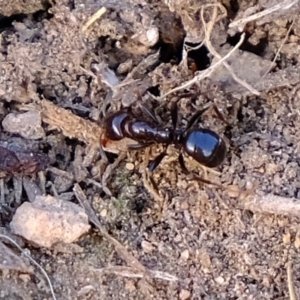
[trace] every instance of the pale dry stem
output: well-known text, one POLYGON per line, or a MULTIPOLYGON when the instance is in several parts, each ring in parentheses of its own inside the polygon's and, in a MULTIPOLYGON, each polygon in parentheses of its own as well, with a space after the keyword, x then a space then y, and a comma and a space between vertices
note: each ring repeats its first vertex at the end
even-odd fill
POLYGON ((255 194, 257 195, 252 195, 243 200, 243 205, 246 209, 262 213, 267 213, 279 215, 291 216, 295 216, 300 217, 300 200, 293 198, 287 198, 270 194, 265 195, 261 195, 255 194))
MULTIPOLYGON (((137 270, 130 267, 122 266, 111 266, 113 267, 101 268, 103 269, 98 269, 91 267, 90 270, 91 270, 98 273, 99 275, 112 274, 130 278, 144 278, 144 273, 140 272, 137 271, 137 270)), ((178 277, 172 275, 168 273, 159 271, 152 270, 148 270, 148 275, 149 273, 150 277, 167 281, 173 281, 173 282, 178 280, 178 277)))
POLYGON ((288 262, 287 265, 287 275, 288 285, 290 300, 296 300, 298 299, 296 294, 293 281, 292 266, 291 262, 288 262))
POLYGON ((244 41, 245 37, 245 33, 242 34, 238 43, 223 57, 218 54, 213 47, 210 41, 211 32, 215 23, 225 16, 226 16, 226 12, 224 8, 221 4, 210 4, 206 5, 201 8, 201 16, 204 28, 205 28, 205 39, 204 43, 210 51, 215 57, 219 59, 218 61, 211 66, 205 70, 200 72, 192 79, 184 83, 180 86, 173 89, 169 91, 157 99, 162 99, 170 94, 189 87, 194 84, 208 77, 222 64, 228 69, 234 79, 252 93, 256 95, 260 95, 259 91, 258 91, 241 79, 237 77, 237 76, 232 69, 226 62, 227 59, 241 46, 244 41), (213 16, 212 20, 208 24, 207 28, 203 16, 204 10, 212 6, 214 7, 213 16), (222 15, 220 16, 217 15, 217 8, 220 8, 222 15))
POLYGON ((249 22, 254 21, 277 11, 282 10, 286 10, 298 3, 298 0, 285 0, 271 7, 259 12, 246 17, 232 22, 229 24, 229 28, 239 27, 239 31, 242 31, 245 25, 249 22))
POLYGON ((245 37, 245 34, 243 33, 240 38, 239 42, 222 58, 214 64, 205 70, 198 73, 194 78, 175 88, 169 91, 157 99, 159 99, 160 100, 169 95, 180 90, 185 89, 198 82, 199 82, 205 78, 209 77, 215 70, 216 69, 225 61, 241 46, 244 41, 245 37))
POLYGON ((85 24, 82 28, 82 32, 84 32, 95 22, 100 18, 102 17, 102 15, 108 10, 104 7, 103 7, 99 9, 96 13, 91 16, 91 17, 85 24))
MULTIPOLYGON (((214 26, 220 17, 218 17, 218 8, 220 9, 222 13, 221 18, 226 17, 227 15, 226 11, 224 11, 224 7, 219 3, 217 4, 207 5, 201 8, 201 18, 205 34, 205 44, 209 51, 218 59, 222 59, 221 55, 215 50, 212 44, 210 39, 212 32, 214 26), (213 6, 213 11, 211 19, 208 23, 205 22, 204 17, 204 8, 210 7, 208 6, 213 6)), ((223 64, 230 73, 234 80, 247 89, 253 94, 258 95, 260 95, 260 92, 258 91, 246 82, 238 77, 233 70, 225 60, 223 64)))
POLYGON ((262 79, 269 73, 272 68, 273 64, 277 59, 278 55, 279 55, 281 50, 283 46, 286 42, 293 26, 295 21, 295 17, 294 17, 290 26, 285 36, 285 37, 277 51, 275 56, 270 65, 270 66, 262 77, 262 79))

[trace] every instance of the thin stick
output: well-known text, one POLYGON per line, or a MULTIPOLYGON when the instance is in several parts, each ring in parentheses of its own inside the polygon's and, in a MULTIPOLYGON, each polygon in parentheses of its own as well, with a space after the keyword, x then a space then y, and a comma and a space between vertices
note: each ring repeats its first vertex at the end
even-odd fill
POLYGON ((275 5, 274 6, 257 13, 235 21, 229 24, 229 28, 238 27, 240 27, 240 32, 244 26, 249 22, 253 21, 268 15, 275 12, 279 10, 285 10, 290 8, 299 2, 297 1, 299 0, 290 1, 292 0, 286 0, 282 2, 275 5))
POLYGON ((92 16, 85 24, 82 28, 82 32, 85 32, 88 28, 89 27, 103 15, 107 10, 105 7, 103 7, 100 9, 94 14, 92 16))
POLYGON ((269 67, 265 73, 262 77, 261 79, 263 79, 270 71, 279 54, 280 53, 283 46, 286 42, 293 26, 295 19, 295 17, 294 17, 292 22, 287 32, 285 37, 276 53, 276 54, 269 67))
POLYGON ((289 263, 288 261, 287 266, 287 275, 288 285, 290 300, 297 300, 297 298, 293 282, 292 266, 290 261, 289 263))
MULTIPOLYGON (((144 273, 142 272, 137 271, 137 270, 130 267, 122 266, 113 266, 111 267, 104 268, 100 269, 97 269, 92 267, 89 269, 101 275, 110 274, 114 273, 113 274, 125 277, 134 278, 144 278, 144 273)), ((152 270, 148 270, 148 272, 151 278, 154 278, 169 281, 173 281, 173 282, 178 280, 178 277, 172 275, 168 273, 159 271, 152 270)))
POLYGON ((271 194, 265 195, 256 195, 248 196, 243 202, 243 207, 252 211, 255 211, 263 213, 269 213, 278 215, 293 216, 300 216, 300 200, 293 198, 289 198, 278 196, 271 194))
POLYGON ((173 89, 169 91, 165 94, 158 98, 160 100, 169 95, 173 93, 189 87, 193 84, 198 82, 207 77, 211 75, 215 69, 219 67, 225 61, 239 48, 244 41, 245 37, 245 33, 243 33, 240 38, 239 42, 232 48, 230 52, 229 52, 222 58, 213 65, 203 71, 198 73, 194 78, 186 82, 180 86, 173 89))
POLYGON ((0 234, 0 238, 6 239, 7 240, 12 244, 25 256, 37 267, 39 268, 42 273, 45 277, 50 289, 51 295, 52 293, 52 298, 55 300, 57 299, 55 295, 53 287, 50 279, 46 272, 42 267, 42 266, 37 263, 30 255, 17 244, 14 240, 7 236, 2 234, 0 234))
MULTIPOLYGON (((217 8, 222 4, 214 4, 213 7, 213 12, 211 20, 207 26, 204 17, 204 10, 202 7, 201 12, 201 18, 205 34, 205 43, 208 49, 216 58, 220 59, 222 58, 220 54, 215 50, 210 40, 211 35, 213 27, 216 22, 218 16, 217 15, 217 8)), ((258 95, 260 95, 260 92, 255 89, 250 85, 246 82, 238 77, 235 73, 233 69, 230 67, 226 61, 224 61, 223 64, 230 73, 234 80, 247 89, 253 94, 258 95)))

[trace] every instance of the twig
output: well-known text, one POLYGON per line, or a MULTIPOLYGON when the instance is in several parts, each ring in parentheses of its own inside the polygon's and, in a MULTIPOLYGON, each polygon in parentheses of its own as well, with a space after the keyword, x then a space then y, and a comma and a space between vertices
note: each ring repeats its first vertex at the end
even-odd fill
MULTIPOLYGON (((113 266, 111 267, 104 268, 100 269, 97 269, 92 267, 89 269, 101 275, 110 274, 114 273, 113 274, 126 277, 133 278, 144 278, 144 274, 141 272, 137 272, 137 270, 129 267, 119 266, 113 266)), ((159 271, 148 270, 150 277, 163 280, 169 281, 173 281, 173 282, 178 280, 178 277, 172 275, 168 273, 159 271)))
POLYGON ((292 22, 287 32, 285 37, 276 53, 276 54, 270 65, 270 66, 260 80, 261 80, 269 73, 272 68, 273 64, 276 60, 283 46, 286 42, 293 26, 295 19, 295 17, 294 17, 292 22))
POLYGON ((42 273, 45 277, 50 289, 51 295, 52 293, 52 298, 55 300, 57 299, 55 295, 53 287, 50 279, 46 272, 42 267, 42 266, 37 263, 27 252, 28 251, 23 250, 14 240, 7 236, 2 234, 0 234, 0 238, 6 239, 7 240, 12 244, 25 256, 37 267, 39 268, 42 273))
POLYGON ((300 203, 299 199, 282 197, 271 194, 265 195, 255 195, 249 196, 243 200, 243 204, 246 209, 263 213, 268 213, 280 215, 293 216, 300 216, 300 203))
MULTIPOLYGON (((204 8, 201 9, 201 18, 205 34, 205 44, 210 52, 217 58, 220 59, 222 58, 220 54, 215 50, 212 44, 210 39, 213 27, 216 22, 218 17, 217 12, 217 10, 218 6, 226 17, 226 12, 224 13, 222 8, 224 7, 220 4, 212 4, 213 8, 213 13, 210 21, 207 25, 204 19, 204 8)), ((260 92, 255 89, 250 85, 248 83, 241 79, 235 74, 234 70, 230 67, 226 61, 224 61, 223 64, 230 73, 234 80, 247 89, 253 94, 258 95, 260 95, 260 92)))
POLYGON ((198 82, 207 77, 211 75, 214 71, 217 68, 233 54, 241 45, 244 41, 245 37, 245 33, 243 33, 240 38, 239 42, 232 48, 230 52, 227 53, 224 57, 219 60, 214 64, 205 70, 201 72, 200 72, 192 79, 186 82, 180 86, 173 89, 169 91, 165 94, 158 98, 160 100, 169 95, 172 93, 176 92, 189 87, 193 84, 198 82))
POLYGON ((241 32, 247 23, 258 19, 268 15, 275 12, 279 10, 285 10, 290 8, 299 2, 297 1, 299 0, 290 1, 292 0, 286 0, 284 1, 279 3, 273 6, 255 14, 251 15, 241 19, 234 21, 233 22, 229 24, 229 28, 238 27, 241 32))
POLYGON ((82 28, 82 32, 85 32, 88 28, 89 27, 104 14, 107 10, 105 7, 103 7, 96 12, 96 13, 91 16, 91 17, 85 24, 82 28))
POLYGON ((287 265, 287 275, 288 285, 290 300, 297 300, 297 298, 293 282, 292 266, 291 262, 288 262, 287 265))

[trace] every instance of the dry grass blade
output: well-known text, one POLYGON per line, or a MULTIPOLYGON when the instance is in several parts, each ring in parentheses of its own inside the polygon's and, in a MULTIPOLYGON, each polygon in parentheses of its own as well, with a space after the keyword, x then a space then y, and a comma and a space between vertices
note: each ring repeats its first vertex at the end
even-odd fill
POLYGON ((47 282, 49 286, 52 297, 55 300, 57 299, 55 295, 51 281, 45 270, 26 252, 28 251, 23 250, 14 240, 7 236, 2 234, 0 234, 0 238, 7 240, 13 245, 25 256, 37 267, 38 267, 46 279, 47 282))
POLYGON ((298 0, 285 0, 271 7, 257 13, 235 21, 229 24, 229 28, 239 27, 239 30, 242 31, 245 25, 249 22, 254 21, 277 11, 282 10, 286 10, 298 3, 298 0))
POLYGON ((106 230, 101 224, 98 218, 81 188, 78 184, 75 184, 73 190, 77 199, 81 205, 85 210, 90 220, 100 231, 101 235, 114 245, 115 249, 122 259, 124 259, 128 265, 137 270, 138 270, 144 274, 145 277, 146 273, 146 269, 134 256, 130 254, 124 246, 114 238, 108 234, 106 230))
POLYGON ((287 265, 287 273, 288 285, 290 300, 296 300, 298 299, 296 294, 293 282, 292 266, 291 262, 288 262, 287 265))
POLYGON ((235 52, 241 46, 244 41, 245 37, 245 33, 243 33, 240 38, 239 42, 222 58, 214 64, 205 70, 200 72, 192 79, 186 82, 180 86, 173 89, 169 91, 157 99, 162 99, 167 96, 175 92, 185 89, 198 82, 199 82, 205 78, 209 77, 215 70, 235 52))
POLYGON ((272 68, 273 63, 276 61, 279 54, 283 46, 286 42, 288 38, 295 21, 295 17, 294 17, 290 26, 287 32, 285 37, 276 53, 276 54, 270 65, 270 67, 268 69, 262 77, 262 79, 269 73, 272 68))
MULTIPOLYGON (((223 15, 221 15, 222 18, 227 16, 226 11, 224 13, 224 8, 221 4, 217 4, 207 5, 201 8, 201 18, 205 34, 205 44, 209 51, 218 59, 222 59, 221 55, 215 50, 210 40, 213 28, 215 24, 220 18, 217 13, 219 7, 223 15), (204 9, 208 7, 213 6, 213 11, 211 19, 207 25, 204 19, 204 9)), ((230 73, 234 80, 247 89, 253 94, 258 95, 260 95, 259 91, 258 91, 246 82, 237 76, 234 71, 229 65, 226 61, 223 61, 223 64, 230 73)))
MULTIPOLYGON (((140 272, 138 272, 134 269, 129 267, 119 266, 115 266, 111 267, 104 268, 100 269, 92 268, 89 269, 101 275, 109 274, 113 274, 125 277, 134 278, 144 278, 144 273, 140 272)), ((156 271, 148 270, 148 274, 153 278, 169 281, 177 281, 178 279, 177 277, 165 272, 156 271)))
POLYGON ((82 32, 84 32, 96 21, 100 18, 101 18, 101 16, 108 10, 104 7, 103 7, 100 9, 94 14, 92 16, 85 24, 82 29, 82 32))

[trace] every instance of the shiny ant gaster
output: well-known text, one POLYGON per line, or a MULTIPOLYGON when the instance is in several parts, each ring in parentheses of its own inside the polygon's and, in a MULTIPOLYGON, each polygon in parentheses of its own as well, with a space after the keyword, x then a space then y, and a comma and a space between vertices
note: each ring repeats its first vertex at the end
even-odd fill
MULTIPOLYGON (((182 150, 179 155, 179 163, 184 172, 188 172, 183 159, 182 151, 190 156, 199 163, 204 166, 211 168, 219 166, 223 161, 226 155, 226 145, 223 139, 216 133, 210 129, 196 128, 193 125, 200 119, 202 115, 208 108, 207 107, 195 113, 189 120, 185 129, 177 128, 178 113, 176 102, 171 107, 172 127, 161 126, 153 113, 144 106, 140 104, 141 111, 150 118, 154 124, 134 115, 130 107, 118 111, 109 115, 104 122, 104 126, 106 138, 115 141, 120 140, 126 137, 138 142, 138 144, 128 146, 128 150, 135 150, 144 148, 156 144, 161 144, 165 145, 165 150, 156 157, 149 165, 149 170, 154 171, 166 154, 167 147, 172 144, 176 147, 182 150)), ((200 180, 204 182, 212 183, 206 180, 200 180)))

